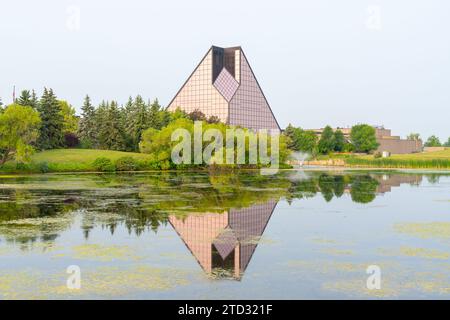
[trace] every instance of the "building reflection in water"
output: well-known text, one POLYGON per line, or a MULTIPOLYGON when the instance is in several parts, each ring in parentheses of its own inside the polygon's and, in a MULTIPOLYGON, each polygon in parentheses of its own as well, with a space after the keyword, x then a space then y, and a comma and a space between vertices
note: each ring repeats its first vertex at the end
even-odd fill
POLYGON ((423 176, 421 175, 389 175, 386 174, 382 175, 375 175, 374 178, 380 183, 377 189, 377 193, 384 193, 391 192, 392 187, 398 187, 403 184, 418 185, 422 182, 423 176))
POLYGON ((258 242, 264 231, 270 219, 278 201, 272 200, 264 204, 254 205, 250 207, 242 209, 232 209, 222 214, 215 213, 199 215, 191 215, 183 219, 175 216, 170 216, 169 221, 174 229, 197 260, 206 273, 215 278, 221 278, 240 279, 247 267, 257 246, 258 242))
MULTIPOLYGON (((257 246, 258 242, 264 231, 270 219, 278 201, 272 200, 264 204, 260 204, 241 209, 232 209, 221 214, 211 213, 193 215, 183 218, 173 215, 169 216, 169 222, 191 252, 205 272, 215 278, 240 279, 247 267, 257 246)), ((390 192, 392 187, 397 187, 404 183, 416 185, 421 182, 423 176, 399 175, 374 175, 371 179, 377 183, 373 196, 390 192)), ((350 192, 352 188, 357 188, 355 184, 351 184, 344 187, 345 191, 350 192)))

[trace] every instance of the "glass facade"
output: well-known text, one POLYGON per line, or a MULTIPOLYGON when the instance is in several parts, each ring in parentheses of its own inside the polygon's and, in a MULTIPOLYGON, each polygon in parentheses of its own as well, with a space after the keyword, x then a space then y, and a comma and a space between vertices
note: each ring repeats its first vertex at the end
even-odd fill
POLYGON ((217 116, 223 122, 231 125, 235 125, 257 130, 264 129, 280 130, 279 126, 248 62, 241 48, 239 47, 226 48, 212 47, 169 105, 167 109, 173 111, 178 107, 188 112, 198 109, 208 116, 217 116))

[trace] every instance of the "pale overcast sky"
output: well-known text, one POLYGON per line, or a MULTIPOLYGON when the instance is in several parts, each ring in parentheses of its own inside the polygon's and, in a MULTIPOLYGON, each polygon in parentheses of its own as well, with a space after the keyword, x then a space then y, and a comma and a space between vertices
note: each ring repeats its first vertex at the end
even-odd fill
POLYGON ((66 0, 14 1, 0 0, 0 96, 5 104, 11 102, 13 84, 18 90, 35 88, 40 95, 44 86, 52 87, 57 95, 79 108, 87 92, 96 104, 102 99, 114 99, 123 104, 129 95, 140 94, 146 98, 158 98, 163 105, 167 104, 211 45, 226 46, 242 46, 281 126, 285 127, 289 122, 304 128, 351 125, 359 122, 387 126, 396 134, 404 136, 410 132, 418 132, 425 137, 435 133, 444 141, 450 134, 450 2, 445 0, 370 0, 249 1, 235 0, 220 1, 202 0, 156 1, 66 0))

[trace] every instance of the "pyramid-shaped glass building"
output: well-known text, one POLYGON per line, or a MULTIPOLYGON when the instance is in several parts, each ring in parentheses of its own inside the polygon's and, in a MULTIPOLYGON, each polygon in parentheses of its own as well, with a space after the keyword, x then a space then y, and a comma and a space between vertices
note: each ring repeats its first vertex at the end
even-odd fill
POLYGON ((187 112, 191 112, 197 109, 204 113, 207 117, 216 116, 224 123, 257 130, 264 129, 279 131, 280 128, 256 78, 241 47, 224 48, 212 46, 168 106, 168 111, 173 111, 179 108, 187 112))

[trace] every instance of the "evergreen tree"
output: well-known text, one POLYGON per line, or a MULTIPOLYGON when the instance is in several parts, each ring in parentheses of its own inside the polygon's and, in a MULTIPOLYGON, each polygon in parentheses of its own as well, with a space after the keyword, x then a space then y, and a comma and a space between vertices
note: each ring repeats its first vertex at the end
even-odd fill
POLYGON ((23 106, 31 106, 32 104, 31 98, 31 94, 29 90, 22 90, 20 95, 16 100, 16 104, 23 106))
POLYGON ((30 107, 31 106, 35 109, 39 108, 38 107, 39 101, 34 89, 33 88, 31 95, 31 103, 30 107))
POLYGON ((150 127, 148 107, 140 95, 138 95, 134 100, 131 106, 126 106, 127 110, 127 119, 126 124, 125 131, 129 138, 131 142, 131 148, 134 152, 139 150, 139 144, 143 131, 150 127))
POLYGON ((36 110, 39 102, 34 90, 32 90, 31 94, 29 90, 23 90, 22 89, 21 94, 16 100, 16 104, 23 106, 30 106, 34 108, 36 110))
POLYGON ((98 136, 99 146, 101 149, 116 150, 125 150, 125 146, 124 131, 122 125, 121 116, 122 118, 121 112, 116 102, 112 101, 111 103, 106 102, 102 102, 102 103, 97 110, 96 115, 98 126, 98 136))
POLYGON ((157 129, 161 129, 161 124, 162 120, 160 116, 161 106, 157 98, 150 104, 149 102, 149 127, 157 129))
POLYGON ((58 148, 63 146, 63 134, 64 120, 59 102, 51 89, 44 88, 44 92, 38 106, 38 110, 42 121, 40 127, 40 134, 37 143, 38 147, 43 150, 48 149, 58 148))
POLYGON ((346 141, 344 135, 342 131, 338 129, 334 133, 334 151, 341 152, 345 149, 344 148, 346 141))
POLYGON ((81 108, 82 112, 81 118, 79 124, 78 132, 78 136, 81 142, 81 145, 86 148, 91 148, 97 145, 97 128, 95 116, 95 109, 91 102, 90 97, 86 94, 83 105, 81 108))
POLYGON ((104 101, 102 101, 95 111, 95 115, 94 117, 96 125, 97 123, 96 130, 96 141, 94 147, 100 149, 106 149, 107 138, 108 134, 107 113, 107 111, 109 107, 109 103, 104 101))
POLYGON ((124 137, 125 133, 122 125, 120 108, 118 106, 117 102, 112 101, 110 106, 108 110, 108 122, 110 123, 109 146, 110 149, 115 150, 125 150, 125 139, 124 137))

